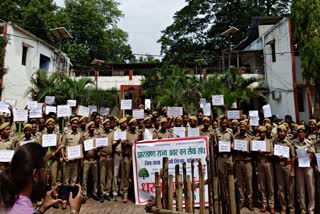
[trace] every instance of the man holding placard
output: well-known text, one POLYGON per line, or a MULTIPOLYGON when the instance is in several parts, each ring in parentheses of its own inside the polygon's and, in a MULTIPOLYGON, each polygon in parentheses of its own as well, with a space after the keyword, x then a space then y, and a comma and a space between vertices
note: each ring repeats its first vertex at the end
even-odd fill
POLYGON ((140 136, 139 140, 151 140, 153 139, 155 135, 155 131, 157 131, 152 127, 152 123, 151 119, 153 119, 149 116, 145 117, 143 121, 144 121, 144 129, 140 132, 140 136))
POLYGON ((251 161, 252 157, 250 150, 251 139, 247 133, 247 126, 246 122, 242 120, 239 124, 240 132, 235 137, 234 147, 235 159, 235 171, 238 184, 237 186, 239 194, 239 209, 243 208, 246 198, 245 193, 247 194, 248 202, 248 207, 250 211, 253 211, 253 200, 252 177, 252 165, 251 161), (243 188, 246 187, 246 189, 243 188))
POLYGON ((137 130, 136 131, 137 122, 135 118, 133 118, 129 121, 128 126, 129 124, 129 130, 127 130, 127 135, 126 140, 121 141, 122 146, 123 164, 124 169, 124 173, 122 177, 123 187, 123 191, 124 195, 123 199, 123 203, 127 203, 128 197, 129 181, 130 177, 130 173, 132 165, 132 145, 137 142, 138 142, 139 138, 139 134, 137 130))
POLYGON ((274 141, 274 154, 276 158, 275 163, 276 174, 278 187, 279 199, 281 207, 282 207, 281 214, 286 214, 287 205, 291 214, 295 214, 294 195, 294 190, 295 162, 295 153, 293 144, 286 138, 287 134, 287 130, 286 125, 282 124, 277 127, 278 133, 277 137, 274 141))
POLYGON ((266 127, 261 125, 258 129, 259 135, 256 139, 252 141, 251 151, 257 152, 256 161, 257 161, 258 175, 258 181, 260 190, 262 197, 262 206, 260 210, 262 212, 266 212, 267 206, 269 206, 271 214, 275 214, 274 203, 274 170, 272 162, 273 148, 273 140, 266 138, 266 127))
POLYGON ((315 152, 314 148, 311 141, 305 138, 305 127, 302 125, 300 125, 297 130, 298 134, 298 138, 293 141, 297 153, 298 159, 298 163, 296 166, 296 178, 297 186, 296 184, 297 196, 297 200, 300 207, 300 213, 314 213, 315 209, 315 181, 313 169, 311 162, 313 156, 315 152), (308 197, 308 206, 306 203, 308 197))
POLYGON ((81 156, 77 157, 73 157, 69 159, 67 152, 68 147, 71 147, 76 146, 81 144, 81 140, 82 136, 80 132, 78 131, 79 123, 79 119, 78 117, 74 117, 70 120, 71 124, 71 130, 68 132, 63 136, 62 145, 64 147, 62 150, 62 155, 64 162, 64 179, 63 184, 66 185, 75 185, 78 175, 78 168, 79 160, 81 156))
POLYGON ((83 195, 83 201, 86 202, 87 196, 87 189, 89 173, 91 170, 92 176, 93 187, 93 191, 92 195, 94 200, 98 200, 98 167, 96 158, 97 152, 94 142, 97 136, 95 133, 96 130, 94 121, 92 121, 88 123, 87 128, 88 126, 88 131, 83 137, 84 158, 80 161, 82 161, 81 166, 83 166, 83 177, 82 175, 83 181, 82 185, 83 195))
MULTIPOLYGON (((105 139, 106 145, 98 148, 98 154, 100 158, 99 160, 100 174, 100 191, 102 195, 101 196, 100 200, 102 203, 105 199, 109 201, 111 200, 110 194, 111 194, 112 179, 113 169, 112 145, 112 143, 114 139, 114 131, 110 129, 110 119, 105 119, 102 124, 104 128, 103 132, 99 135, 100 139, 105 139)), ((96 145, 97 147, 97 142, 96 145)))
POLYGON ((168 122, 167 118, 163 117, 162 116, 160 123, 161 121, 161 128, 156 133, 156 134, 155 138, 157 139, 161 139, 172 138, 173 136, 172 130, 168 127, 168 122))
POLYGON ((55 130, 55 120, 51 118, 50 118, 46 120, 45 124, 46 128, 41 137, 41 145, 47 149, 47 154, 48 158, 50 161, 50 167, 49 165, 50 170, 50 174, 51 186, 55 186, 57 182, 61 178, 58 178, 58 172, 60 168, 61 170, 61 162, 60 160, 62 147, 61 142, 61 137, 60 133, 55 130))
POLYGON ((25 124, 23 129, 24 135, 18 139, 15 146, 15 150, 19 149, 19 148, 25 144, 33 142, 34 143, 38 143, 38 138, 37 138, 33 136, 32 135, 32 125, 30 124, 25 124))
MULTIPOLYGON (((0 141, 0 150, 13 150, 14 148, 14 142, 10 137, 9 139, 10 133, 10 124, 7 122, 6 122, 1 125, 0 126, 0 136, 1 134, 0 141)), ((0 172, 9 166, 9 161, 7 162, 0 162, 0 172)))

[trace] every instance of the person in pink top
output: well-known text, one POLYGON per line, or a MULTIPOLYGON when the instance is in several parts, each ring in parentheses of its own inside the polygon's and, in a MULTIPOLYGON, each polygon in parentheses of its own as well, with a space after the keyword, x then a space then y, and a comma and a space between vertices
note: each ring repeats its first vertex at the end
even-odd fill
MULTIPOLYGON (((48 169, 46 168, 47 164, 46 151, 40 144, 34 143, 26 144, 17 150, 13 157, 9 167, 4 171, 1 172, 0 177, 0 213, 19 214, 26 214, 43 213, 55 204, 62 202, 62 200, 52 198, 53 194, 58 187, 58 185, 50 191, 46 192, 47 177, 48 169), (41 201, 43 198, 43 203, 35 209, 32 204, 34 202, 41 201)), ((79 213, 82 201, 81 188, 79 185, 79 194, 73 199, 71 193, 69 199, 71 213, 79 213)))

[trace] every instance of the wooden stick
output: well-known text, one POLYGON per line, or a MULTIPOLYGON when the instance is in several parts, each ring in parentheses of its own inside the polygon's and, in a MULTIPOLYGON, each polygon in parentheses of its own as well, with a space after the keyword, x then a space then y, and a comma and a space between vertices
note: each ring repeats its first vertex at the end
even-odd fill
POLYGON ((176 190, 176 210, 179 211, 183 211, 182 206, 183 208, 182 203, 182 177, 179 173, 179 175, 176 175, 177 180, 176 187, 177 187, 176 190))
MULTIPOLYGON (((191 176, 192 184, 191 185, 193 191, 194 189, 194 160, 192 160, 191 163, 191 176)), ((194 212, 194 200, 195 198, 193 194, 192 195, 192 212, 194 212)))
POLYGON ((213 198, 214 210, 214 214, 218 214, 220 213, 219 204, 219 182, 218 184, 219 180, 217 176, 213 177, 213 198))
POLYGON ((209 178, 212 178, 211 170, 211 166, 210 161, 211 160, 209 156, 207 156, 206 160, 207 164, 207 168, 208 178, 207 182, 208 186, 209 203, 209 214, 212 214, 213 212, 213 197, 212 180, 209 178))
POLYGON ((190 175, 187 175, 187 184, 186 182, 187 194, 185 200, 186 208, 186 212, 192 213, 193 211, 192 204, 193 192, 191 186, 191 180, 190 175))
POLYGON ((186 162, 184 162, 182 167, 183 171, 183 201, 186 201, 187 190, 186 181, 187 174, 186 173, 186 162))
POLYGON ((202 164, 201 159, 199 159, 198 164, 199 180, 199 184, 200 188, 199 186, 200 203, 200 214, 204 214, 205 212, 205 197, 204 178, 203 168, 202 164))
POLYGON ((156 208, 161 208, 161 191, 160 180, 160 176, 159 172, 156 172, 155 175, 156 195, 156 208))
POLYGON ((163 163, 162 178, 162 188, 163 186, 162 195, 162 208, 164 209, 168 209, 168 157, 164 157, 163 159, 163 163))
POLYGON ((229 173, 228 180, 229 190, 230 206, 231 214, 236 214, 237 212, 236 204, 235 187, 234 183, 235 183, 234 179, 233 170, 233 166, 234 165, 230 164, 231 165, 229 169, 229 173))
POLYGON ((168 199, 168 210, 172 210, 173 208, 173 192, 174 194, 173 185, 173 175, 170 175, 169 178, 169 185, 168 194, 169 192, 168 199))

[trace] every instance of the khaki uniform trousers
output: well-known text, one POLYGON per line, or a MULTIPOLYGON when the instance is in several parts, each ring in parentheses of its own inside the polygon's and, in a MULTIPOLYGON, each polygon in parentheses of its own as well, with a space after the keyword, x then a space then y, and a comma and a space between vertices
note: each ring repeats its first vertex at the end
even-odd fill
POLYGON ((302 167, 296 167, 296 171, 297 193, 297 200, 299 204, 301 212, 305 212, 306 214, 307 210, 309 214, 313 214, 315 209, 315 180, 312 167, 300 168, 302 167), (306 193, 308 196, 308 208, 306 205, 306 193))
POLYGON ((76 183, 77 178, 78 174, 78 167, 79 161, 77 160, 69 160, 68 162, 64 162, 64 180, 63 184, 66 185, 75 185, 76 183))
POLYGON ((110 156, 104 156, 106 157, 100 156, 99 166, 100 164, 100 191, 103 195, 107 195, 109 196, 110 194, 112 182, 113 166, 113 161, 110 154, 110 156))
POLYGON ((50 167, 50 173, 51 187, 54 187, 55 186, 57 182, 58 173, 59 159, 57 158, 55 158, 51 160, 50 167))
POLYGON ((262 206, 266 208, 268 204, 270 208, 274 208, 274 173, 272 163, 268 160, 264 158, 262 158, 258 160, 258 170, 259 174, 258 181, 260 190, 262 197, 262 206))
POLYGON ((290 177, 291 171, 291 164, 290 164, 286 161, 277 161, 275 164, 276 174, 278 185, 278 193, 280 204, 281 205, 283 210, 287 210, 287 204, 290 211, 290 212, 294 212, 295 211, 294 200, 294 187, 295 189, 294 182, 294 177, 290 177))
POLYGON ((314 213, 320 214, 320 174, 319 172, 315 172, 315 176, 316 188, 316 212, 314 213))
POLYGON ((87 196, 87 190, 88 178, 90 170, 91 170, 92 176, 93 185, 93 189, 94 193, 97 193, 98 191, 97 180, 98 182, 98 170, 97 161, 93 159, 86 159, 84 160, 83 173, 83 181, 82 188, 84 197, 85 196, 87 196))
POLYGON ((122 183, 123 181, 122 186, 122 190, 124 194, 127 193, 128 193, 129 186, 130 174, 131 170, 131 166, 132 158, 128 156, 124 156, 123 159, 123 168, 122 183))
POLYGON ((251 160, 237 160, 235 163, 235 170, 236 176, 238 183, 238 187, 240 204, 240 208, 242 207, 245 201, 245 186, 248 199, 249 206, 252 205, 253 205, 253 197, 252 178, 252 165, 251 160))
POLYGON ((113 196, 117 196, 118 194, 118 179, 119 175, 120 165, 122 162, 122 155, 119 155, 115 153, 114 155, 114 159, 113 162, 114 160, 113 176, 113 183, 112 188, 113 192, 113 196))

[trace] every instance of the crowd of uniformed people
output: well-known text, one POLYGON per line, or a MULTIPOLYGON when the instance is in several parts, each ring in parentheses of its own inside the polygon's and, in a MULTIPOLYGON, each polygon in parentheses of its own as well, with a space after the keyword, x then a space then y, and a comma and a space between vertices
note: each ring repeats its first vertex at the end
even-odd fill
MULTIPOLYGON (((227 179, 228 173, 227 167, 233 170, 236 178, 237 202, 240 209, 246 206, 249 210, 253 210, 254 204, 259 201, 261 207, 260 211, 274 213, 276 204, 280 204, 281 213, 294 213, 298 210, 302 213, 313 213, 320 210, 320 178, 316 158, 316 153, 320 153, 320 124, 315 118, 307 122, 294 122, 288 114, 284 119, 274 118, 264 118, 260 126, 250 126, 248 117, 243 114, 239 120, 230 120, 224 115, 214 119, 203 115, 201 109, 196 116, 185 114, 175 117, 168 117, 166 106, 159 111, 155 111, 138 120, 129 115, 122 118, 117 118, 113 116, 102 116, 95 111, 88 117, 74 115, 64 121, 65 125, 62 127, 60 118, 52 112, 37 119, 30 119, 22 125, 22 133, 19 138, 19 123, 14 123, 11 115, 5 115, 1 116, 0 135, 0 150, 16 150, 28 143, 33 142, 42 144, 42 134, 57 134, 57 145, 47 150, 47 157, 50 161, 48 168, 49 175, 48 186, 54 186, 58 183, 69 185, 81 184, 84 204, 90 195, 95 200, 103 202, 107 200, 122 200, 125 204, 128 199, 128 193, 129 187, 132 182, 131 170, 132 166, 132 145, 136 142, 144 139, 146 129, 152 130, 152 139, 176 138, 173 131, 174 127, 185 127, 185 136, 188 137, 188 128, 199 128, 199 136, 209 136, 209 144, 215 148, 213 161, 216 165, 220 179, 227 179), (80 145, 87 139, 108 138, 108 146, 87 151, 83 151, 83 159, 68 160, 66 153, 66 147, 80 145), (232 149, 236 140, 246 140, 248 151, 231 150, 231 152, 219 152, 218 146, 220 141, 229 141, 232 149), (297 149, 305 150, 309 156, 310 167, 299 167, 297 153, 297 149), (274 145, 280 145, 289 147, 289 158, 281 156, 274 156, 274 145), (251 143, 255 140, 266 141, 266 151, 251 151, 251 143), (115 139, 114 134, 116 130, 126 131, 126 140, 115 139), (260 194, 255 194, 257 189, 260 194)), ((0 170, 4 170, 10 163, 0 163, 0 170)), ((61 207, 66 208, 66 202, 61 207)))

